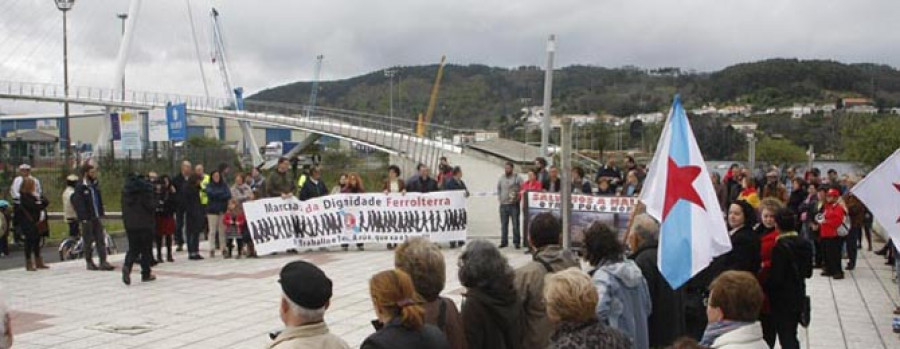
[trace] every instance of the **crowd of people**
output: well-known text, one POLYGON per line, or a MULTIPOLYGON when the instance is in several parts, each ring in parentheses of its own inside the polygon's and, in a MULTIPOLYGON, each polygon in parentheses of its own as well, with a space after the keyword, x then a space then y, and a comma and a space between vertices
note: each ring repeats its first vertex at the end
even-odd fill
MULTIPOLYGON (((558 192, 561 188, 559 170, 539 157, 524 181, 509 162, 497 184, 502 229, 499 247, 484 240, 471 240, 458 258, 458 279, 465 289, 461 306, 441 295, 447 278, 444 256, 436 244, 419 237, 388 247, 395 250, 395 268, 374 274, 368 286, 375 311, 374 333, 362 343, 362 348, 770 348, 799 348, 798 327, 810 324, 810 303, 805 282, 818 267, 822 276, 838 280, 854 267, 865 236, 871 249, 872 214, 849 190, 858 179, 829 170, 825 178, 814 168, 799 176, 793 168, 783 174, 774 167, 761 178, 735 164, 722 177, 711 175, 733 248, 678 289, 672 289, 658 269, 659 222, 636 207, 623 240, 614 227, 598 222, 584 231, 580 256, 561 247, 561 221, 551 213, 540 213, 532 220, 524 237, 519 236, 519 223, 522 198, 528 191, 558 192), (530 262, 514 270, 500 249, 508 246, 508 225, 512 224, 514 247, 526 246, 533 256, 530 262)), ((297 198, 302 201, 330 194, 367 192, 359 173, 344 173, 330 190, 316 166, 296 178, 289 173, 289 159, 279 159, 277 167, 266 178, 255 168, 249 174, 233 173, 224 163, 207 175, 203 166, 182 162, 180 172, 171 177, 154 173, 129 175, 122 190, 122 210, 129 247, 122 269, 122 281, 129 285, 133 263, 140 263, 142 281, 154 281, 153 264, 174 261, 173 252, 187 248, 188 259, 256 257, 241 206, 259 198, 297 198), (209 242, 208 253, 200 253, 199 242, 204 234, 209 242)), ((347 348, 346 342, 329 332, 323 317, 330 304, 332 282, 318 267, 300 260, 285 265, 279 279, 282 288, 281 315, 286 330, 273 335, 272 348, 347 348)), ((96 244, 100 265, 94 263, 90 247, 84 253, 87 270, 113 270, 105 254, 103 220, 105 213, 96 167, 87 165, 80 169, 80 177, 70 177, 62 198, 71 234, 83 236, 86 246, 96 244)), ((41 257, 39 240, 46 228, 46 199, 27 165, 22 165, 11 189, 15 210, 16 232, 24 237, 27 271, 48 268, 41 257)), ((423 163, 409 180, 402 180, 400 167, 390 166, 379 192, 394 193, 467 190, 460 170, 443 158, 437 179, 423 163)), ((645 171, 628 157, 626 171, 619 171, 612 160, 597 173, 596 187, 586 182, 583 169, 573 169, 573 193, 630 196, 639 194, 645 171)), ((897 252, 890 243, 881 251, 894 260, 897 252)))
MULTIPOLYGON (((311 167, 296 177, 291 174, 289 158, 280 158, 275 169, 265 176, 255 167, 248 173, 232 173, 230 165, 222 164, 208 174, 203 165, 182 161, 179 172, 171 176, 154 172, 128 174, 122 189, 122 216, 129 247, 122 269, 124 283, 130 284, 131 267, 136 263, 141 265, 142 282, 155 280, 151 267, 159 263, 174 262, 174 252, 186 250, 189 261, 213 258, 219 253, 223 258, 257 258, 243 210, 244 203, 263 198, 294 198, 305 200, 327 195, 345 193, 367 193, 362 177, 357 173, 344 173, 330 190, 323 180, 320 167, 311 167), (200 252, 200 240, 204 237, 209 241, 206 253, 200 252)), ((70 175, 61 197, 70 237, 83 239, 84 246, 96 246, 82 249, 87 270, 115 270, 107 261, 106 234, 103 224, 105 207, 98 182, 99 171, 91 164, 78 169, 79 175, 70 175), (94 250, 99 256, 99 265, 94 262, 94 250)), ((13 205, 14 237, 23 239, 27 271, 49 268, 41 256, 41 240, 49 235, 46 209, 50 202, 43 194, 39 180, 31 174, 31 166, 22 163, 10 189, 13 205)), ((426 193, 444 190, 462 190, 468 195, 461 168, 451 166, 446 157, 441 157, 438 178, 433 177, 427 164, 419 164, 414 175, 403 181, 399 166, 390 165, 379 192, 404 194, 408 192, 426 193)), ((454 241, 451 246, 463 245, 465 241, 454 241)), ((5 244, 0 253, 9 254, 5 244)), ((356 244, 361 251, 364 244, 356 244)), ((343 244, 345 252, 350 247, 343 244)))

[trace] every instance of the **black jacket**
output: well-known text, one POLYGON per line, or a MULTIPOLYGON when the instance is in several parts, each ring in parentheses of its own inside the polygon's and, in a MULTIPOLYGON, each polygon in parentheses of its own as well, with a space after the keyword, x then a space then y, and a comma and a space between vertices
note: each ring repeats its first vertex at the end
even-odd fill
POLYGON ((421 348, 450 349, 450 346, 445 335, 435 326, 426 324, 423 328, 417 331, 405 327, 395 320, 385 325, 385 327, 365 339, 360 348, 365 349, 417 349, 421 348))
POLYGON ((447 179, 444 183, 444 190, 449 191, 457 190, 461 190, 465 191, 467 197, 469 193, 465 183, 460 179, 456 179, 455 176, 447 179))
POLYGON ((760 235, 755 232, 751 227, 744 226, 730 236, 732 250, 721 256, 722 262, 720 272, 731 270, 746 271, 756 275, 760 268, 761 264, 761 246, 760 235))
POLYGON ((38 234, 37 224, 40 219, 42 211, 50 204, 43 196, 39 198, 32 195, 21 195, 20 204, 16 206, 16 214, 19 218, 18 224, 20 224, 23 234, 38 234))
POLYGON ((670 345, 677 339, 686 334, 684 318, 684 306, 681 292, 673 290, 660 272, 657 265, 657 257, 658 248, 657 244, 646 244, 637 250, 631 257, 641 270, 649 288, 652 304, 652 312, 648 319, 649 343, 651 347, 666 347, 670 345))
POLYGON ((547 192, 550 192, 557 193, 561 191, 561 181, 559 177, 558 176, 554 182, 553 180, 553 190, 551 190, 551 181, 549 177, 548 178, 542 181, 542 189, 547 192))
POLYGON ((799 216, 800 212, 800 207, 803 202, 807 197, 807 192, 804 187, 799 190, 794 190, 790 193, 787 205, 793 212, 799 216))
POLYGON ((152 184, 145 177, 130 175, 126 180, 122 194, 122 218, 126 230, 146 230, 155 231, 155 218, 157 203, 152 184))
POLYGON ((156 211, 157 216, 164 217, 171 217, 176 212, 175 199, 176 194, 171 192, 171 187, 167 187, 162 183, 157 183, 155 186, 155 198, 157 202, 156 211))
POLYGON ((415 176, 406 183, 406 188, 407 192, 411 192, 426 193, 434 192, 439 190, 438 185, 435 179, 429 177, 424 180, 419 176, 415 176))
POLYGON ((76 185, 75 190, 70 199, 79 221, 85 221, 100 217, 101 218, 105 216, 105 212, 100 189, 96 182, 86 184, 83 180, 76 185), (92 195, 92 189, 93 191, 95 195, 92 195), (95 204, 95 196, 97 201, 95 204))
POLYGON ((299 199, 303 201, 322 196, 328 195, 330 192, 324 183, 320 178, 315 184, 312 178, 307 178, 307 179, 300 191, 299 195, 299 199))
POLYGON ((185 187, 188 181, 181 173, 177 173, 171 177, 172 179, 171 184, 175 189, 175 193, 171 194, 175 210, 178 212, 183 212, 186 200, 185 187))
POLYGON ((465 300, 462 305, 461 313, 468 349, 517 349, 522 348, 522 308, 514 289, 502 294, 488 294, 475 288, 468 288, 465 300))
POLYGON ((206 223, 206 212, 200 200, 199 194, 200 190, 199 185, 192 185, 189 183, 185 183, 184 187, 184 200, 182 209, 186 214, 186 233, 199 233, 203 230, 206 223))
POLYGON ((812 246, 808 241, 796 235, 790 236, 782 234, 778 239, 772 251, 772 264, 768 277, 763 286, 768 296, 773 312, 781 312, 791 314, 798 314, 802 309, 802 301, 806 294, 805 279, 810 278, 812 274, 812 246))

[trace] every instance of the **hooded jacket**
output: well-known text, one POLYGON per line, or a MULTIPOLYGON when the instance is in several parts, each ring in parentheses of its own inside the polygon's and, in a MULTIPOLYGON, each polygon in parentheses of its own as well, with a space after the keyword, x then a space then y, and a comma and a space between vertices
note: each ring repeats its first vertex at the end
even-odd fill
POLYGON ((122 217, 124 224, 126 230, 145 230, 154 231, 157 202, 154 191, 153 185, 142 176, 136 175, 129 175, 124 186, 122 196, 122 217))
POLYGON ((647 321, 652 310, 651 301, 647 283, 642 274, 641 269, 631 260, 625 258, 622 262, 602 263, 589 273, 598 292, 599 298, 597 309, 598 318, 610 326, 623 332, 631 339, 637 349, 649 348, 648 327, 647 321))
POLYGON ((631 257, 641 270, 648 287, 653 310, 648 319, 649 339, 650 346, 660 348, 669 346, 677 339, 687 334, 685 327, 685 316, 683 298, 680 291, 674 291, 660 272, 657 265, 658 255, 658 243, 647 243, 640 247, 631 257))
POLYGON ((535 254, 532 261, 516 270, 514 283, 518 296, 523 308, 523 329, 524 333, 523 344, 524 348, 545 348, 549 343, 550 338, 553 333, 553 326, 547 318, 544 297, 544 276, 572 267, 578 267, 579 263, 572 253, 563 249, 558 245, 549 245, 540 248, 535 254))
POLYGON ((792 314, 799 314, 802 310, 803 299, 806 295, 805 280, 812 276, 812 261, 813 253, 811 244, 794 232, 788 232, 779 236, 772 250, 771 265, 768 277, 762 285, 767 296, 773 312, 792 314))
POLYGON ((711 349, 767 349, 770 347, 764 342, 762 328, 759 322, 740 327, 727 333, 723 334, 713 342, 711 349))
POLYGON ((469 288, 466 293, 461 312, 468 349, 515 349, 524 348, 521 344, 522 338, 521 307, 514 289, 503 292, 496 292, 488 293, 475 288, 469 288))

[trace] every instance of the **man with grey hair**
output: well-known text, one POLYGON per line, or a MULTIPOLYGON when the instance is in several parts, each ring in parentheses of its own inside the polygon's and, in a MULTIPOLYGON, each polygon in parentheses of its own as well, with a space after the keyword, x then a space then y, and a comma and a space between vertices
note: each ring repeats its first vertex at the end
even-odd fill
POLYGON ((668 347, 677 339, 687 334, 685 326, 683 304, 682 298, 678 292, 674 291, 659 271, 657 263, 659 232, 660 228, 658 222, 648 214, 640 214, 635 216, 628 236, 628 243, 633 254, 629 257, 638 265, 647 283, 651 298, 652 311, 648 319, 649 347, 668 347))
POLYGON ((304 261, 294 261, 284 266, 281 271, 279 281, 282 291, 280 310, 281 318, 286 328, 275 336, 274 340, 267 348, 272 349, 284 349, 288 348, 297 349, 305 348, 316 349, 349 349, 348 344, 340 338, 330 332, 324 321, 324 315, 330 304, 330 299, 332 295, 332 283, 322 270, 314 265, 304 261))
POLYGON ((187 216, 187 209, 185 194, 185 186, 187 183, 192 171, 192 164, 186 160, 182 162, 179 173, 172 176, 172 186, 176 191, 172 194, 175 200, 176 225, 175 236, 175 241, 177 246, 176 251, 182 251, 185 243, 185 231, 187 216))

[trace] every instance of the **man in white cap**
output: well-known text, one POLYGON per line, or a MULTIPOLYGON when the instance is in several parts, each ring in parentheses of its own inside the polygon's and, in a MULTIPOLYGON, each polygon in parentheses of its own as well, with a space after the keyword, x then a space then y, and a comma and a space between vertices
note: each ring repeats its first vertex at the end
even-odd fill
MULTIPOLYGON (((35 183, 35 194, 39 196, 42 195, 42 189, 40 181, 36 178, 31 176, 31 166, 26 163, 22 163, 18 168, 20 175, 15 178, 10 189, 10 194, 14 207, 13 212, 18 212, 17 208, 20 202, 20 188, 25 178, 32 178, 35 183)), ((20 225, 17 223, 20 217, 14 217, 15 227, 14 237, 17 244, 22 242, 22 234, 20 230, 20 225)))

